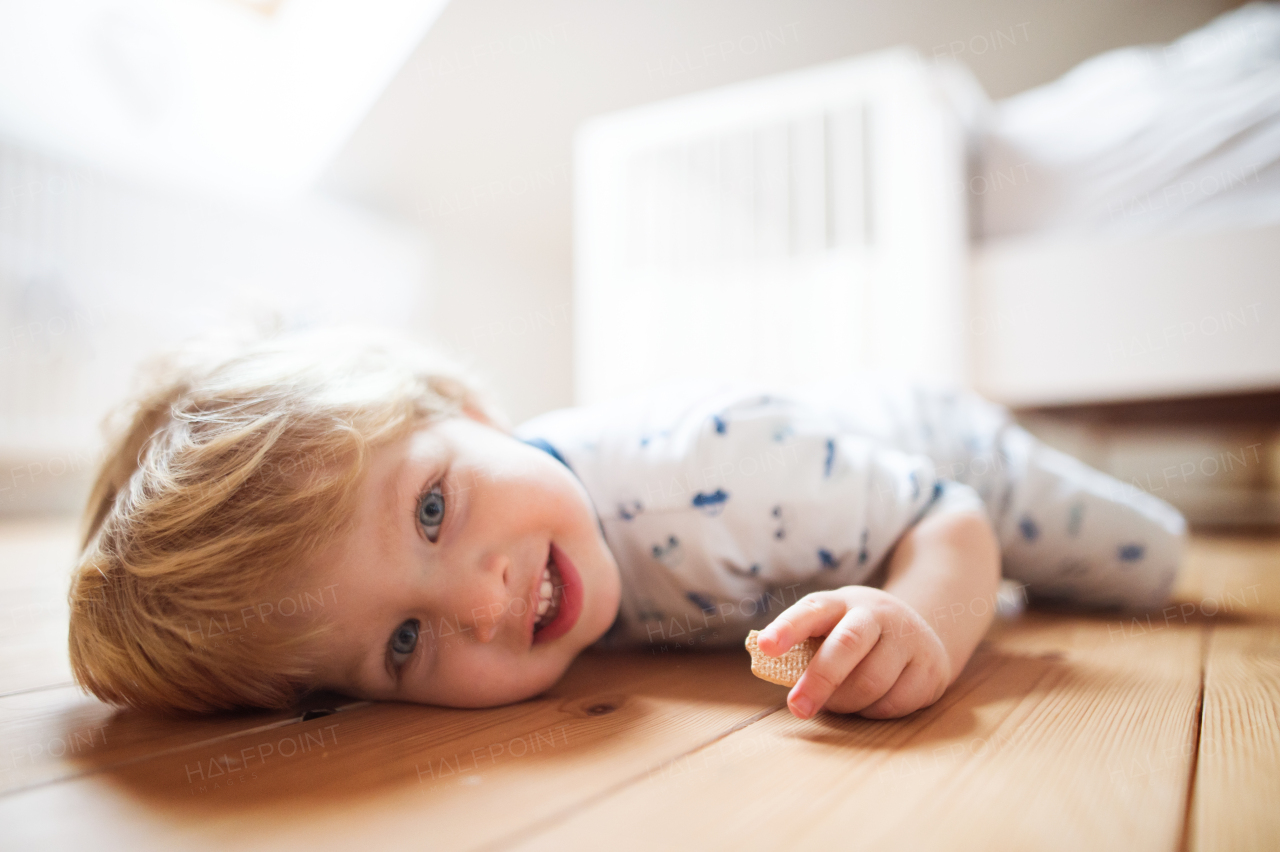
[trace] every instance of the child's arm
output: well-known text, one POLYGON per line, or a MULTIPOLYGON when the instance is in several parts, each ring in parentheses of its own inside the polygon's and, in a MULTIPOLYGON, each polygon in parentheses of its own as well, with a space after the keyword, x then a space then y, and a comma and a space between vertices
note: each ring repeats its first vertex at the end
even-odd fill
POLYGON ((927 516, 901 536, 890 558, 883 590, 861 585, 808 594, 760 632, 759 647, 775 657, 809 636, 828 636, 798 683, 792 689, 787 702, 795 715, 807 719, 820 708, 878 718, 897 718, 934 703, 959 674, 992 621, 1000 575, 999 545, 988 519, 977 511, 960 511, 927 516))

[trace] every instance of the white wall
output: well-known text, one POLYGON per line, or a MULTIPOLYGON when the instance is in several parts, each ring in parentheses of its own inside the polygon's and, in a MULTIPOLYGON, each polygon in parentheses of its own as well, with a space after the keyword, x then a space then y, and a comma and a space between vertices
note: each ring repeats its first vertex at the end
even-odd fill
POLYGON ((563 367, 571 359, 573 303, 554 274, 543 266, 518 263, 495 242, 472 230, 438 227, 432 230, 428 286, 420 331, 486 378, 514 424, 547 410, 547 400, 567 400, 571 394, 571 376, 563 367))

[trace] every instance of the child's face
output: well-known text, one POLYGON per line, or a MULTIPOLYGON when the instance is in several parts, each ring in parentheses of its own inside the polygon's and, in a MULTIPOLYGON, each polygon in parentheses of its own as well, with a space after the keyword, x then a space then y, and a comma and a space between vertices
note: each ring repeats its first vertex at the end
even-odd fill
POLYGON ((337 588, 324 616, 336 622, 318 650, 326 686, 355 696, 467 707, 489 706, 525 699, 545 690, 558 680, 575 656, 608 630, 619 608, 620 582, 617 565, 601 534, 589 496, 575 476, 553 457, 491 426, 466 417, 454 417, 419 430, 402 441, 377 449, 359 495, 353 532, 322 553, 315 568, 337 588), (543 577, 550 557, 554 562, 552 603, 545 604, 543 577))

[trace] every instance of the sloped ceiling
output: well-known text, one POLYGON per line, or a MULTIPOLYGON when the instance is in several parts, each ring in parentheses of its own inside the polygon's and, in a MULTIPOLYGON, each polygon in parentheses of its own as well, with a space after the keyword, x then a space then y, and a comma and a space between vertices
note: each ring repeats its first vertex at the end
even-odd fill
POLYGON ((0 3, 0 133, 16 141, 135 177, 193 185, 218 192, 287 195, 312 185, 319 171, 332 159, 444 7, 446 0, 44 0, 0 3))

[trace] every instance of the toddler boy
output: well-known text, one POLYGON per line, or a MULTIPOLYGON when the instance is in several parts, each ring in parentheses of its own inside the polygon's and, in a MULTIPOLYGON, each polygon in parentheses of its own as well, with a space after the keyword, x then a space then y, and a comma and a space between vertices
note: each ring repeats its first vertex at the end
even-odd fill
POLYGON ((322 331, 287 336, 179 367, 137 406, 100 476, 89 506, 86 544, 72 589, 71 655, 77 680, 107 701, 171 709, 286 705, 311 688, 328 687, 358 696, 476 708, 520 700, 547 690, 587 646, 646 648, 737 646, 757 627, 763 652, 776 656, 809 636, 827 637, 787 700, 793 713, 806 718, 823 708, 878 718, 898 717, 935 702, 958 675, 990 624, 1001 570, 1033 597, 1106 607, 1150 608, 1166 601, 1185 542, 1185 523, 1174 509, 1037 442, 998 407, 970 394, 870 377, 779 390, 734 382, 682 381, 600 405, 552 411, 512 429, 474 375, 430 350, 368 334, 322 331), (261 605, 301 588, 330 588, 329 602, 289 619, 261 605))

